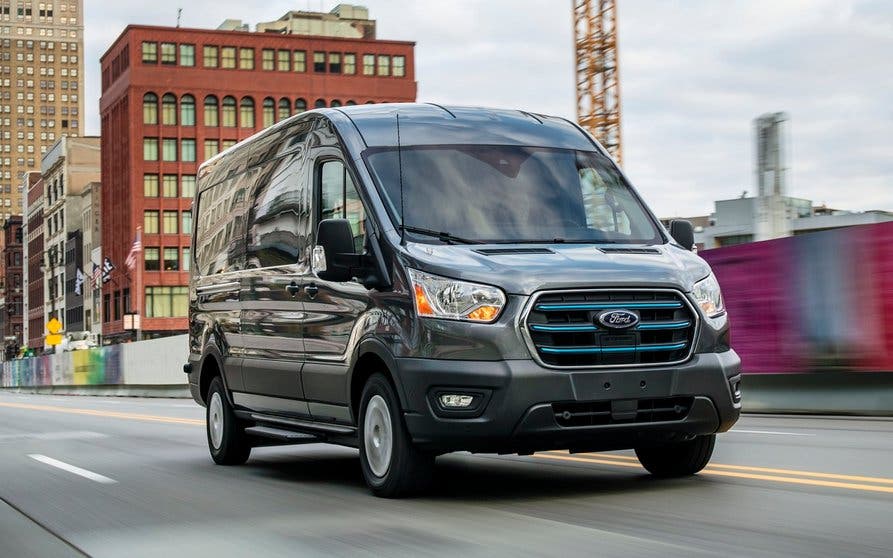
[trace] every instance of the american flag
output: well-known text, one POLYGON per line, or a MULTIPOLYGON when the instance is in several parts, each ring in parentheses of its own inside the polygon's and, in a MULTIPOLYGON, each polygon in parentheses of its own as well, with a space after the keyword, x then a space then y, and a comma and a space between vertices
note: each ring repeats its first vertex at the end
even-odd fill
POLYGON ((142 249, 141 238, 141 229, 139 226, 137 229, 136 236, 133 242, 132 247, 126 259, 125 264, 127 268, 132 270, 136 267, 138 256, 142 249))
POLYGON ((92 262, 92 278, 93 284, 97 287, 101 286, 101 281, 102 271, 100 266, 94 262, 92 262))

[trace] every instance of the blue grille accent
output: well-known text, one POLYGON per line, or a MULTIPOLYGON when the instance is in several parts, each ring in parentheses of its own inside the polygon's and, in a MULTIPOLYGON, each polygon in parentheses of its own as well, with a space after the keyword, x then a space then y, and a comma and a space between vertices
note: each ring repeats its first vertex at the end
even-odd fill
POLYGON ((674 351, 684 349, 687 345, 686 341, 681 343, 618 347, 538 347, 541 352, 552 354, 584 354, 607 353, 630 353, 643 352, 666 351, 674 351))
POLYGON ((671 309, 680 308, 683 306, 681 302, 651 302, 647 303, 633 302, 627 303, 595 303, 573 304, 537 304, 535 309, 541 311, 557 311, 580 310, 630 309, 671 309))
POLYGON ((578 325, 553 325, 531 324, 530 329, 534 331, 553 332, 594 332, 598 330, 597 326, 584 324, 578 325))
POLYGON ((637 329, 642 330, 652 330, 675 329, 682 329, 690 326, 692 322, 685 320, 687 321, 669 322, 658 322, 642 324, 637 325, 637 329))

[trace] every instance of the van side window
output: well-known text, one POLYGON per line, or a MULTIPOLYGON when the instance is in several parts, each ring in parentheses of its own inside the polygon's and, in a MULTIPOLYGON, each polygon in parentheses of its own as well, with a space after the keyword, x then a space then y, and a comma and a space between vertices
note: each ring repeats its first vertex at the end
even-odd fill
POLYGON ((320 173, 320 210, 319 219, 347 219, 350 223, 354 237, 354 245, 356 253, 362 253, 364 248, 366 229, 366 218, 364 209, 356 188, 346 168, 342 162, 337 160, 331 160, 323 163, 320 173))
POLYGON ((248 205, 247 185, 251 183, 250 173, 243 173, 201 192, 197 201, 196 229, 196 272, 201 275, 209 275, 243 269, 245 260, 245 245, 244 238, 248 205))

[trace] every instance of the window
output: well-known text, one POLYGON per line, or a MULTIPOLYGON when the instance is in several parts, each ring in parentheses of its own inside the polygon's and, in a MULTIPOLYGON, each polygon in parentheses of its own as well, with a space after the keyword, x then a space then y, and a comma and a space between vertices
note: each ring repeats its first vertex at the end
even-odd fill
POLYGON ((184 286, 177 286, 173 287, 165 286, 159 287, 146 287, 145 292, 146 303, 145 308, 146 317, 184 317, 188 315, 188 288, 184 286))
POLYGON ((163 175, 163 181, 162 196, 168 198, 172 198, 177 197, 178 183, 178 179, 177 175, 163 175))
POLYGON ((247 70, 253 70, 255 61, 254 58, 254 48, 240 48, 239 54, 240 58, 239 61, 239 65, 240 69, 247 70))
POLYGON ((269 71, 274 70, 274 63, 275 51, 272 49, 262 49, 262 70, 269 71))
POLYGON ((192 212, 188 210, 181 213, 181 232, 184 234, 192 234, 192 212))
POLYGON ((182 247, 181 271, 191 271, 191 248, 187 247, 182 247))
POLYGON ((144 177, 144 197, 158 197, 159 193, 159 178, 157 174, 145 174, 144 177))
POLYGON ((299 114, 307 110, 307 101, 302 98, 298 98, 295 102, 295 114, 299 114))
POLYGON ((263 104, 262 112, 263 126, 265 128, 270 126, 275 123, 275 99, 268 97, 264 99, 263 104))
POLYGON ((203 47, 203 66, 206 68, 218 68, 218 57, 219 55, 217 46, 208 45, 203 47))
POLYGON ((157 63, 157 43, 153 42, 142 42, 142 63, 153 64, 157 63))
POLYGON ((181 177, 180 184, 181 196, 185 198, 192 198, 195 196, 196 180, 195 175, 182 175, 181 177))
POLYGON ((150 92, 145 94, 143 98, 143 120, 145 125, 154 125, 158 123, 158 98, 156 94, 150 92))
POLYGON ((164 271, 175 271, 179 270, 179 249, 175 247, 174 248, 166 247, 164 250, 164 271))
POLYGON ((390 67, 391 61, 390 56, 382 55, 378 55, 378 76, 390 76, 390 67))
POLYGON ((333 100, 332 100, 329 106, 332 107, 338 107, 342 106, 341 100, 335 99, 333 100))
POLYGON ((217 96, 209 95, 204 98, 204 126, 219 126, 218 105, 217 96))
POLYGON ((176 54, 176 43, 166 43, 162 42, 161 45, 161 55, 160 60, 162 64, 171 65, 175 65, 177 61, 176 54))
POLYGON ((365 212, 354 184, 344 165, 341 161, 333 160, 323 163, 320 173, 320 197, 321 203, 319 219, 339 218, 347 219, 350 223, 354 237, 354 246, 356 253, 363 253, 365 237, 365 212))
POLYGON ((144 138, 143 142, 144 154, 144 161, 158 161, 158 138, 144 138))
POLYGON ((145 210, 144 215, 143 232, 146 234, 157 234, 159 231, 159 212, 156 210, 145 210))
POLYGON ((162 125, 177 125, 177 102, 176 98, 173 94, 169 93, 162 96, 162 125))
POLYGON ((306 72, 306 52, 304 51, 297 50, 293 52, 293 72, 306 72))
POLYGON ((227 127, 236 127, 236 101, 234 97, 228 96, 223 98, 222 107, 222 113, 221 118, 222 126, 227 127))
POLYGON ((195 126, 195 98, 191 95, 188 94, 181 97, 180 102, 180 123, 184 126, 195 126))
POLYGON ((219 153, 219 141, 216 139, 204 139, 204 159, 208 160, 219 153))
POLYGON ((232 147, 238 143, 238 141, 233 139, 225 139, 221 141, 221 149, 225 151, 226 150, 232 147))
POLYGON ((164 138, 162 141, 162 161, 172 162, 177 161, 177 140, 174 138, 164 138))
POLYGON ((371 54, 363 54, 363 75, 369 76, 374 75, 375 69, 375 56, 371 54))
POLYGON ((344 56, 344 74, 352 75, 356 73, 356 54, 350 53, 346 53, 344 56))
POLYGON ((341 60, 341 53, 329 53, 329 73, 340 74, 342 69, 341 60))
POLYGON ((277 70, 283 72, 288 72, 290 69, 290 50, 277 50, 277 70))
POLYGON ((314 108, 322 108, 326 107, 326 103, 324 99, 317 99, 314 104, 314 108))
POLYGON ((196 139, 181 139, 181 147, 180 160, 184 162, 196 162, 196 139))
POLYGON ((188 66, 190 67, 195 66, 195 45, 189 44, 179 44, 180 66, 188 66))
POLYGON ((282 121, 290 116, 290 102, 288 98, 283 98, 279 100, 278 107, 277 120, 282 121))
POLYGON ((165 234, 178 234, 178 211, 163 211, 162 232, 165 234))
POLYGON ((160 268, 159 258, 160 256, 158 247, 146 247, 144 250, 144 269, 147 271, 158 271, 160 268))
POLYGON ((255 128, 255 115, 254 113, 255 107, 253 99, 249 97, 243 97, 240 103, 240 126, 244 128, 255 128))
POLYGON ((405 56, 393 56, 393 75, 396 77, 405 77, 405 56))
POLYGON ((222 47, 221 52, 221 67, 225 69, 234 69, 236 66, 236 47, 222 47))
POLYGON ((326 52, 314 52, 314 72, 319 73, 324 73, 326 70, 326 52))

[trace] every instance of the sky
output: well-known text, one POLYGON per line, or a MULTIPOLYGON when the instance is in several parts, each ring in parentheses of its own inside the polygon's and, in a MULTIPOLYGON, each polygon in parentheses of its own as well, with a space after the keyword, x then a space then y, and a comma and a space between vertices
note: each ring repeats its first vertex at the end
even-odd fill
MULTIPOLYGON (((846 210, 893 209, 893 2, 879 0, 618 0, 618 27, 625 172, 655 212, 664 217, 705 215, 713 211, 713 201, 755 193, 753 119, 766 112, 788 112, 788 194, 846 210)), ((573 30, 570 0, 359 0, 377 21, 378 39, 415 40, 418 101, 511 108, 572 118, 575 114, 573 30)), ((177 7, 183 7, 182 27, 215 28, 227 17, 251 23, 274 20, 290 9, 328 11, 338 2, 318 0, 267 1, 259 4, 232 0, 156 0, 152 2, 85 0, 87 133, 98 134, 99 58, 128 24, 176 25, 177 7)))

